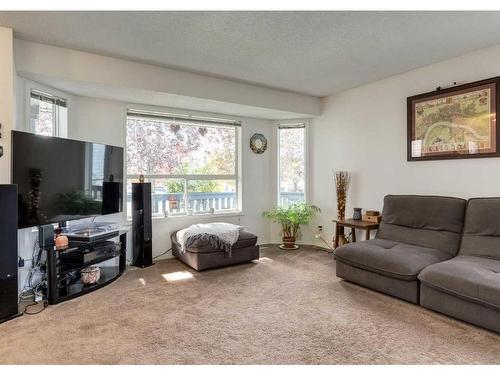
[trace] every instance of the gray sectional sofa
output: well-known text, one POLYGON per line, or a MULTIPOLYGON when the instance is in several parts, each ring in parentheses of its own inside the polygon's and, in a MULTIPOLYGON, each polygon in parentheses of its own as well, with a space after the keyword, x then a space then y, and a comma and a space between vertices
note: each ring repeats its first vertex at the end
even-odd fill
POLYGON ((458 198, 427 196, 405 196, 389 195, 385 197, 381 223, 375 239, 344 245, 335 250, 337 276, 350 281, 400 298, 500 333, 500 198, 478 198, 467 201, 458 198))

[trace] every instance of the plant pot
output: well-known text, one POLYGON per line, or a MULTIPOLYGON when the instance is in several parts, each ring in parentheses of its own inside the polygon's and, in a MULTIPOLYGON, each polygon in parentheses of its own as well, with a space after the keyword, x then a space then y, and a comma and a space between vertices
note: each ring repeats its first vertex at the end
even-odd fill
POLYGON ((279 246, 282 249, 290 250, 294 250, 299 248, 300 247, 295 244, 295 237, 284 237, 282 238, 283 244, 279 246))

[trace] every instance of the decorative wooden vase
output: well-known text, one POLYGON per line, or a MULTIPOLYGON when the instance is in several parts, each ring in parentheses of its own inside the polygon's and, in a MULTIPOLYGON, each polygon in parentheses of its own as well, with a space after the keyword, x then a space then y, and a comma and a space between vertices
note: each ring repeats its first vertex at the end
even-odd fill
MULTIPOLYGON (((338 220, 345 220, 345 213, 347 197, 347 193, 349 188, 350 182, 351 177, 349 172, 345 171, 336 171, 335 174, 335 183, 337 202, 337 216, 338 220)), ((345 244, 349 242, 346 236, 345 237, 344 227, 337 228, 339 232, 338 245, 340 246, 345 244)))

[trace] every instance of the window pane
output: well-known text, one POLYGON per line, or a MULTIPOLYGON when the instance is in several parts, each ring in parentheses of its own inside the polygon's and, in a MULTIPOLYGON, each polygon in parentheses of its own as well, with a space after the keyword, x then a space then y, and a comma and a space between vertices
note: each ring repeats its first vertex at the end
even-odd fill
POLYGON ((210 212, 213 208, 214 212, 228 210, 237 210, 236 180, 197 180, 195 181, 188 181, 188 213, 210 212))
POLYGON ((279 131, 279 206, 286 206, 291 203, 305 201, 305 128, 281 128, 279 131))
POLYGON ((127 158, 128 174, 134 175, 141 174, 208 174, 231 175, 235 174, 236 127, 186 125, 168 121, 130 117, 127 121, 127 158))
POLYGON ((54 105, 50 103, 33 98, 30 98, 30 115, 31 129, 33 129, 36 134, 51 136, 55 135, 54 132, 54 122, 55 118, 54 109, 54 105))
POLYGON ((101 144, 92 144, 92 156, 91 169, 92 187, 97 186, 102 186, 104 178, 104 163, 105 157, 104 155, 106 146, 101 144))
MULTIPOLYGON (((152 198, 152 210, 153 216, 160 217, 177 215, 186 213, 185 206, 185 179, 146 179, 145 182, 151 182, 152 198)), ((129 217, 131 214, 132 180, 129 180, 127 187, 127 210, 129 217)))
POLYGON ((94 199, 98 200, 102 200, 103 185, 104 177, 104 158, 105 146, 100 144, 93 144, 89 146, 90 162, 90 166, 89 170, 90 176, 90 185, 91 195, 94 199))
POLYGON ((185 179, 154 179, 154 185, 152 186, 153 204, 153 211, 157 206, 156 211, 160 211, 169 215, 184 214, 186 213, 185 204, 185 179))

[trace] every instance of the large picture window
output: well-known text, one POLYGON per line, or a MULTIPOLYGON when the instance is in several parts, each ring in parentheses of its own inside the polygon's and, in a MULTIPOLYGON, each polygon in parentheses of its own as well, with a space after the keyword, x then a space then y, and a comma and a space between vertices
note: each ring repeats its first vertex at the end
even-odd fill
POLYGON ((278 139, 279 153, 278 157, 279 181, 279 191, 278 202, 279 206, 285 207, 292 203, 305 201, 306 197, 306 130, 304 122, 297 124, 287 124, 279 125, 278 130, 278 139))
POLYGON ((239 210, 238 156, 239 122, 197 117, 129 111, 127 115, 127 170, 128 182, 127 189, 128 213, 131 207, 131 183, 137 180, 141 174, 152 184, 153 214, 158 217, 165 216, 235 211, 239 210))
POLYGON ((61 136, 63 132, 63 127, 66 127, 67 121, 67 102, 65 99, 56 97, 51 95, 34 90, 30 91, 30 128, 33 133, 48 136, 61 136))

